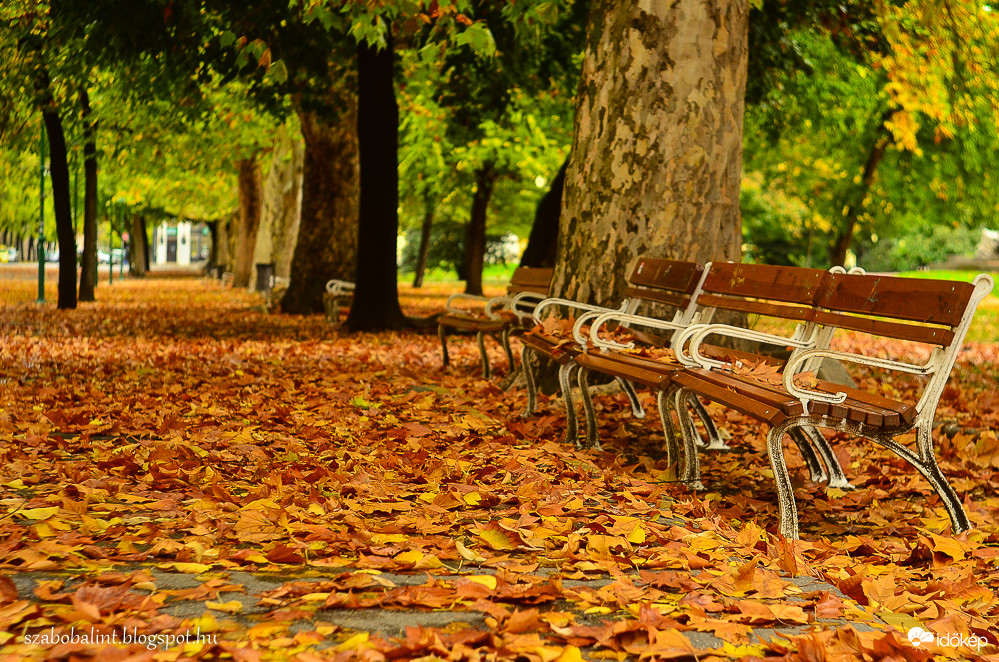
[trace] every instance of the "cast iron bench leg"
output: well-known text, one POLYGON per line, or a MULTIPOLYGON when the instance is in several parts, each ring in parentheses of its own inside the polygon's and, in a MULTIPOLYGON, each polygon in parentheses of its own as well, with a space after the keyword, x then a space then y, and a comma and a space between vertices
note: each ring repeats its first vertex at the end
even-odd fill
POLYGON ((767 450, 777 491, 778 505, 779 532, 787 539, 799 539, 797 510, 792 487, 783 452, 783 436, 796 426, 792 419, 770 429, 767 439, 767 450))
POLYGON ((578 367, 572 363, 568 363, 559 367, 559 381, 566 412, 566 430, 562 442, 576 446, 578 439, 578 434, 576 414, 572 396, 571 373, 578 367))
POLYGON ((809 471, 811 481, 815 483, 823 482, 829 478, 824 466, 819 460, 811 440, 804 432, 801 428, 793 428, 788 430, 788 434, 796 445, 809 471))
POLYGON ((812 447, 819 455, 825 467, 828 478, 828 486, 845 490, 851 490, 856 489, 848 479, 837 457, 825 437, 817 428, 810 426, 802 426, 799 431, 808 438, 812 447))
POLYGON ((586 434, 584 443, 584 447, 602 450, 599 442, 597 426, 592 398, 588 384, 588 376, 589 372, 586 368, 579 367, 577 373, 577 380, 586 417, 586 434))
POLYGON ((482 374, 485 379, 489 379, 491 374, 490 371, 490 367, 484 341, 484 332, 478 331, 476 335, 478 345, 480 353, 482 368, 482 374))
MULTIPOLYGON (((694 410, 702 424, 708 437, 708 441, 704 447, 709 450, 729 450, 730 448, 721 438, 717 428, 707 411, 705 407, 695 393, 689 392, 688 399, 688 403, 694 410)), ((697 442, 704 443, 699 434, 697 434, 697 442)))
POLYGON ((510 341, 510 329, 504 329, 501 333, 501 343, 507 357, 509 366, 509 371, 511 375, 514 373, 515 367, 514 353, 513 353, 510 341))
POLYGON ((440 341, 442 350, 443 366, 448 368, 449 364, 449 356, 446 339, 446 335, 447 335, 445 326, 439 324, 438 329, 438 334, 440 341))
POLYGON ((674 387, 667 391, 658 391, 657 402, 662 425, 667 438, 668 462, 677 462, 678 479, 694 490, 703 490, 704 487, 700 480, 699 459, 695 442, 696 434, 690 414, 686 406, 690 394, 686 389, 674 387), (678 456, 680 442, 683 446, 682 463, 678 456), (675 414, 679 423, 679 431, 673 423, 673 414, 675 414))
POLYGON ((632 384, 628 381, 620 377, 616 378, 616 379, 625 393, 631 406, 633 416, 638 419, 644 419, 645 415, 645 412, 639 400, 632 384))
POLYGON ((534 372, 530 364, 529 357, 530 348, 525 344, 521 344, 521 365, 525 375, 527 391, 527 405, 521 415, 522 418, 526 418, 535 412, 537 408, 537 387, 534 372))

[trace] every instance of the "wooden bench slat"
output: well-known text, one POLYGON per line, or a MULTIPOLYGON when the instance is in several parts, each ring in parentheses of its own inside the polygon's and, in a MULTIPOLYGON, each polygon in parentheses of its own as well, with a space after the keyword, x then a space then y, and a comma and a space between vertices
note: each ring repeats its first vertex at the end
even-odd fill
POLYGON ((898 339, 944 346, 948 345, 952 342, 954 335, 951 329, 938 326, 928 326, 903 322, 865 317, 833 311, 817 310, 814 314, 813 321, 819 324, 887 337, 898 339))
POLYGON ((630 284, 647 288, 671 290, 688 294, 693 293, 704 269, 703 265, 692 262, 645 257, 641 257, 637 262, 629 279, 630 284))
POLYGON ((973 284, 956 281, 944 281, 888 276, 845 274, 831 274, 828 286, 818 302, 820 307, 836 311, 849 312, 937 325, 955 326, 960 323, 967 305, 974 293, 975 288, 973 284))
POLYGON ((733 390, 714 384, 703 379, 689 371, 683 371, 674 376, 673 380, 676 384, 689 388, 697 394, 715 402, 719 403, 774 426, 779 424, 789 417, 778 406, 769 406, 733 390))
POLYGON ((688 369, 689 373, 704 381, 725 389, 736 390, 770 407, 775 407, 788 415, 797 415, 803 413, 803 408, 799 400, 786 392, 783 388, 747 377, 723 371, 698 369, 688 369))
POLYGON ((651 301, 666 304, 678 308, 684 308, 690 303, 690 296, 686 293, 682 293, 652 289, 646 289, 628 286, 625 290, 625 297, 651 301))
POLYGON ((703 285, 704 293, 723 293, 734 296, 810 305, 814 302, 820 287, 828 275, 827 271, 821 269, 726 262, 713 262, 703 285))
POLYGON ((720 308, 752 314, 757 314, 769 317, 776 317, 799 321, 809 321, 814 313, 813 308, 806 306, 799 306, 752 299, 744 299, 722 295, 702 293, 698 298, 698 304, 703 306, 720 308))

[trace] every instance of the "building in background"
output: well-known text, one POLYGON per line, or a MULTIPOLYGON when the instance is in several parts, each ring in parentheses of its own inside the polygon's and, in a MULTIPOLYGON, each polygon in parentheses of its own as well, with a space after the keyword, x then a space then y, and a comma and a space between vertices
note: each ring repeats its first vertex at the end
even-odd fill
POLYGON ((208 229, 203 223, 193 223, 189 221, 175 220, 173 221, 164 221, 154 228, 153 233, 151 251, 151 261, 156 264, 175 264, 179 266, 185 266, 205 260, 208 256, 210 240, 208 229))

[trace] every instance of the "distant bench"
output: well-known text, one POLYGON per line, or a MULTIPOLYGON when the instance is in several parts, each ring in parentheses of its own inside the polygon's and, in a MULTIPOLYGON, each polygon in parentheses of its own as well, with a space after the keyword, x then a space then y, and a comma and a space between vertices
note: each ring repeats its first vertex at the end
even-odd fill
POLYGON ((329 322, 336 324, 340 322, 340 305, 349 305, 353 302, 353 298, 355 287, 355 283, 348 281, 336 279, 330 279, 326 285, 326 292, 323 298, 324 308, 329 322))
MULTIPOLYGON (((971 527, 959 499, 936 464, 931 432, 936 407, 977 306, 994 285, 990 276, 980 275, 973 284, 732 263, 706 264, 707 274, 686 303, 680 299, 671 318, 640 316, 621 310, 587 311, 585 315, 592 323, 584 334, 581 319, 573 327, 572 346, 561 350, 578 374, 588 420, 588 439, 596 434, 586 381, 588 373, 596 372, 649 387, 655 393, 671 459, 678 459, 683 445, 682 479, 699 486, 698 435, 689 409, 693 408, 708 429, 711 423, 698 409, 700 397, 733 408, 770 426, 767 447, 777 488, 781 534, 792 539, 798 536, 797 513, 783 452, 783 437, 787 433, 797 444, 815 480, 828 477, 832 486, 850 487, 827 441, 817 428, 841 430, 872 441, 896 453, 924 475, 941 498, 957 533, 971 527), (859 389, 817 380, 809 374, 823 357, 929 377, 919 402, 901 402, 859 389), (921 363, 884 359, 828 349, 833 332, 840 328, 934 347, 929 359, 921 363), (786 337, 720 324, 705 323, 718 308, 795 322, 795 331, 786 337), (786 361, 766 355, 750 354, 704 345, 710 336, 741 338, 792 350, 786 361), (614 323, 671 333, 669 350, 658 350, 633 339, 613 338, 606 331, 614 323), (915 429, 917 436, 915 451, 897 442, 895 438, 915 429), (697 305, 697 312, 689 316, 689 305, 697 305)), ((543 324, 525 338, 535 352, 544 345, 533 337, 546 333, 543 324)))
POLYGON ((446 338, 452 332, 475 333, 478 342, 483 376, 489 378, 491 371, 484 341, 486 335, 497 338, 505 352, 512 372, 514 365, 514 357, 510 342, 510 336, 525 331, 533 325, 532 314, 537 303, 547 297, 553 272, 551 268, 520 267, 514 271, 505 295, 490 297, 459 293, 448 297, 445 312, 438 317, 438 333, 442 349, 443 366, 449 366, 450 360, 446 338), (475 304, 475 308, 470 309, 459 306, 458 302, 475 304))

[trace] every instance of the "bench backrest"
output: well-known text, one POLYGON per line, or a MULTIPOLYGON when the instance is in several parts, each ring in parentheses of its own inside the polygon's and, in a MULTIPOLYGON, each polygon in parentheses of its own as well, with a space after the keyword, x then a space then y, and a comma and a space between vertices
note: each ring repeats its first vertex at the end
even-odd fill
POLYGON ((639 258, 628 281, 628 285, 625 291, 625 297, 636 303, 641 300, 658 302, 682 310, 689 306, 701 280, 704 266, 694 262, 671 260, 644 256, 639 258))
POLYGON ((711 262, 696 303, 701 307, 709 309, 721 309, 801 321, 811 321, 816 301, 823 290, 823 283, 830 274, 826 270, 799 267, 725 262, 711 262))
POLYGON ((532 292, 545 295, 549 292, 550 285, 554 271, 554 268, 540 267, 519 267, 514 271, 507 289, 509 294, 517 294, 523 292, 532 292))
POLYGON ((831 274, 817 303, 818 307, 814 320, 819 324, 858 331, 891 338, 947 346, 954 342, 956 332, 968 316, 969 305, 972 314, 982 296, 975 296, 985 286, 970 283, 877 275, 831 274))

